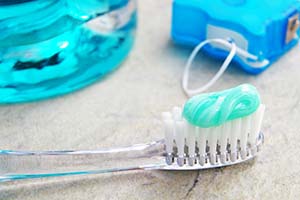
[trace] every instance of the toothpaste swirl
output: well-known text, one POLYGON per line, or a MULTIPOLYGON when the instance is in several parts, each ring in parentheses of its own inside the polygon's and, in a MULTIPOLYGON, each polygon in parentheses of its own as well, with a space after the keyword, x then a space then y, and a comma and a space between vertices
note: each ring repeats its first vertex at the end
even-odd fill
POLYGON ((260 104, 260 98, 258 93, 255 87, 249 84, 244 84, 237 87, 230 89, 214 93, 203 94, 195 96, 188 100, 184 106, 183 113, 183 117, 190 123, 195 126, 206 128, 219 126, 228 121, 247 116, 255 112, 258 108, 260 104))

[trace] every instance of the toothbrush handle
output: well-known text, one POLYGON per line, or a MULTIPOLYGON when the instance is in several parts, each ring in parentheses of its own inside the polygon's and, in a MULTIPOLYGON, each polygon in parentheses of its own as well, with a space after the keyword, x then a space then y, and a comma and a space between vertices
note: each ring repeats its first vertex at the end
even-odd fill
POLYGON ((128 147, 111 149, 106 149, 91 151, 14 151, 0 150, 0 182, 24 179, 41 178, 46 177, 69 176, 74 175, 95 174, 124 171, 135 170, 158 169, 166 165, 164 159, 164 140, 157 141, 147 144, 136 145, 128 147))

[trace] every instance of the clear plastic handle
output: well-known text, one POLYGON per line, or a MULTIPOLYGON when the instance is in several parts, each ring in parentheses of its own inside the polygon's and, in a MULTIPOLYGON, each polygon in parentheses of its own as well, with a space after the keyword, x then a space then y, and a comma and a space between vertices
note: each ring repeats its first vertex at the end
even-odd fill
POLYGON ((14 151, 0 150, 0 182, 24 179, 61 176, 79 175, 86 174, 95 174, 119 171, 153 169, 155 169, 165 165, 163 154, 164 152, 164 144, 162 140, 160 141, 154 142, 147 144, 136 145, 122 148, 106 149, 91 151, 14 151))

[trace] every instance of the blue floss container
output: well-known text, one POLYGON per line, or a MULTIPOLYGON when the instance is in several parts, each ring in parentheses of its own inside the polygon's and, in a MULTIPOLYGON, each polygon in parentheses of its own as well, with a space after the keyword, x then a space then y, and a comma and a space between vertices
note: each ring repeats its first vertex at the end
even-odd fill
POLYGON ((88 0, 84 1, 80 0, 0 0, 0 103, 12 103, 30 101, 52 97, 68 93, 84 87, 98 80, 108 73, 115 69, 127 56, 133 44, 135 32, 136 20, 136 4, 135 0, 88 0))
MULTIPOLYGON (((254 61, 250 59, 235 56, 234 61, 244 70, 249 73, 254 74, 260 73, 266 69, 280 57, 297 44, 298 40, 297 35, 299 35, 299 21, 300 1, 296 0, 218 0, 211 1, 206 0, 173 0, 173 6, 172 27, 171 36, 176 43, 190 46, 194 46, 208 39, 218 38, 225 39, 231 38, 237 46, 244 51, 256 56, 258 61, 254 61)), ((228 54, 228 50, 216 45, 207 45, 203 47, 203 51, 216 58, 225 59, 228 54)))

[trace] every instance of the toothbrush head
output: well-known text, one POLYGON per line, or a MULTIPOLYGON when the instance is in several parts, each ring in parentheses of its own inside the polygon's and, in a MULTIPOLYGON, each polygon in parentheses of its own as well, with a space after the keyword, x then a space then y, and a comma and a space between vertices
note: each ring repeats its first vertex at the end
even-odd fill
POLYGON ((199 95, 191 98, 186 103, 183 108, 178 107, 174 107, 172 112, 165 112, 162 116, 165 129, 166 162, 168 165, 167 169, 198 169, 219 167, 236 164, 254 158, 263 142, 264 138, 260 130, 265 108, 263 104, 260 103, 260 99, 257 90, 251 85, 245 84, 235 88, 219 92, 199 95))

